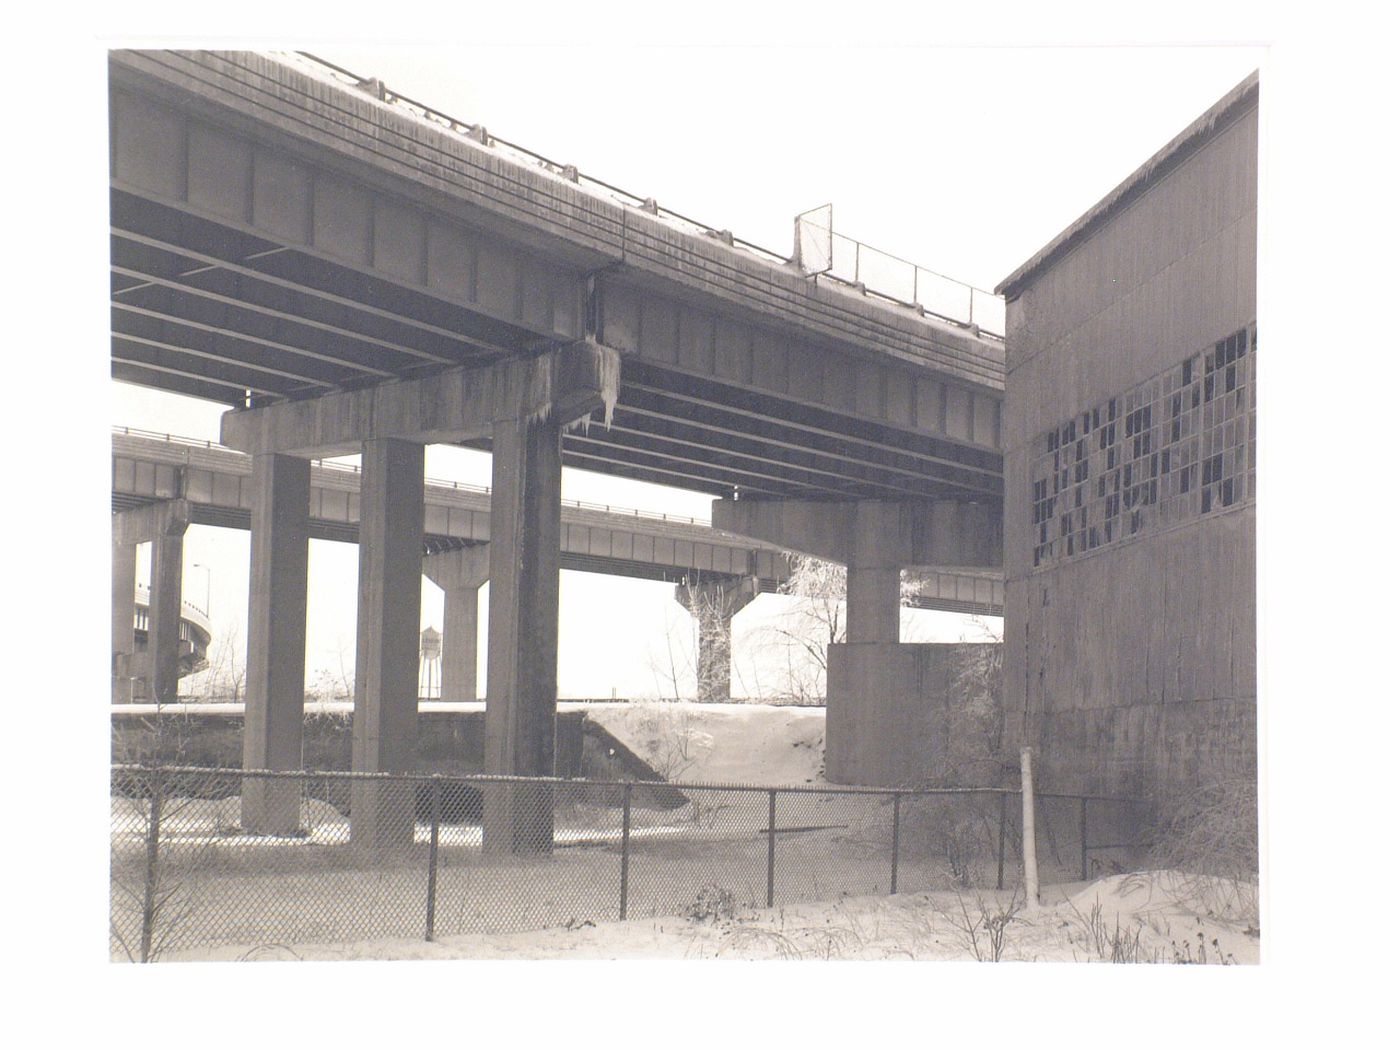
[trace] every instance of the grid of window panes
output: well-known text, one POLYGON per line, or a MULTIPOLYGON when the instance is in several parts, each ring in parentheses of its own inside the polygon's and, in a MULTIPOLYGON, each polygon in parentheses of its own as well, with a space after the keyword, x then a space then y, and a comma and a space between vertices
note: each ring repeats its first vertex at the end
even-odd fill
POLYGON ((1032 467, 1033 565, 1039 566, 1079 555, 1126 538, 1234 506, 1255 497, 1255 363, 1258 335, 1252 323, 1162 374, 1089 409, 1044 435, 1032 467))

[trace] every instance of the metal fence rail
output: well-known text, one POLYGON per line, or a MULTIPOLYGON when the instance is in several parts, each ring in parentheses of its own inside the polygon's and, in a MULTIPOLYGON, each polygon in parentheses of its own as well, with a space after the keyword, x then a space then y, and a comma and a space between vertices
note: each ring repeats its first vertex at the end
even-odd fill
MULTIPOLYGON (((215 946, 316 943, 524 930, 639 917, 718 914, 726 910, 864 895, 1007 884, 1020 865, 1019 792, 1000 788, 921 790, 695 784, 474 776, 296 773, 179 767, 117 766, 112 771, 110 948, 115 958, 148 961, 215 946), (244 829, 250 812, 284 814, 276 835, 244 829)), ((1123 829, 1137 826, 1133 800, 1041 796, 1047 818, 1037 832, 1042 871, 1066 881, 1089 876, 1091 853, 1124 843, 1123 829)))

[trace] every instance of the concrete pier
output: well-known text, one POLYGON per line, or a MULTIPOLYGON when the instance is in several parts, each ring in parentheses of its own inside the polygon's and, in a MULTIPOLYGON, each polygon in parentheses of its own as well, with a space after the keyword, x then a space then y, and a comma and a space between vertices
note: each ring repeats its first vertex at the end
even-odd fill
POLYGON ((490 548, 485 544, 427 556, 423 560, 423 574, 444 590, 444 615, 441 699, 451 701, 473 701, 477 699, 478 615, 479 590, 490 577, 490 548))
POLYGON ((128 587, 129 597, 118 596, 117 589, 129 565, 133 582, 135 573, 135 547, 148 541, 152 546, 150 599, 147 624, 147 692, 158 702, 173 702, 177 699, 180 670, 180 617, 183 575, 183 536, 190 522, 190 505, 181 498, 121 512, 113 516, 113 668, 120 681, 114 681, 114 692, 125 692, 131 684, 134 642, 134 584, 128 587))
POLYGON ((847 565, 847 641, 828 647, 826 765, 827 777, 837 783, 898 784, 912 770, 924 768, 927 755, 937 756, 943 743, 911 728, 932 701, 928 684, 938 679, 929 669, 938 647, 900 644, 900 570, 914 566, 997 567, 1001 558, 1001 525, 998 507, 952 501, 719 501, 713 503, 712 520, 716 527, 847 565))
POLYGON ((150 601, 148 619, 148 649, 152 696, 159 702, 175 702, 178 698, 180 640, 179 635, 182 591, 183 545, 187 521, 170 518, 152 538, 150 601))
MULTIPOLYGON (((411 769, 416 735, 423 503, 423 445, 409 440, 379 439, 364 442, 362 456, 359 588, 352 765, 355 772, 403 772, 411 769)), ((369 782, 356 782, 351 799, 351 836, 354 843, 373 847, 412 842, 413 829, 412 789, 369 782)))
MULTIPOLYGON (((524 420, 498 421, 493 432, 487 703, 486 772, 527 776, 553 776, 557 692, 561 431, 557 422, 524 420)), ((534 852, 552 849, 553 815, 549 788, 515 785, 489 790, 484 801, 484 849, 493 852, 534 852)))
POLYGON ((732 618, 758 595, 756 583, 752 578, 745 577, 727 581, 712 581, 698 584, 684 583, 677 585, 674 598, 697 620, 696 676, 697 680, 697 699, 701 702, 728 702, 731 696, 732 652, 732 618))
MULTIPOLYGON (((243 769, 298 770, 302 765, 302 737, 305 671, 310 463, 301 458, 279 455, 254 456, 250 556, 250 584, 246 698, 243 749, 243 769)), ((243 831, 258 834, 290 834, 299 828, 298 789, 294 783, 254 778, 243 782, 241 820, 243 831)))
POLYGON ((136 544, 121 543, 114 528, 112 544, 112 625, 112 703, 132 702, 132 673, 131 662, 134 646, 136 544))

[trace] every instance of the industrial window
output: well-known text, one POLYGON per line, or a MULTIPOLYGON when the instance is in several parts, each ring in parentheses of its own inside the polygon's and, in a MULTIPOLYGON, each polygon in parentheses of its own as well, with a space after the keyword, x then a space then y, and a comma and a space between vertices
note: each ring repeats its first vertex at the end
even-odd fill
POLYGON ((1032 561, 1038 566, 1074 557, 1123 539, 1235 506, 1254 498, 1256 327, 1251 325, 1231 333, 1176 366, 1112 398, 1089 407, 1045 433, 1044 451, 1032 463, 1032 526, 1038 526, 1032 561), (1052 535, 1046 525, 1058 518, 1059 526, 1052 535))

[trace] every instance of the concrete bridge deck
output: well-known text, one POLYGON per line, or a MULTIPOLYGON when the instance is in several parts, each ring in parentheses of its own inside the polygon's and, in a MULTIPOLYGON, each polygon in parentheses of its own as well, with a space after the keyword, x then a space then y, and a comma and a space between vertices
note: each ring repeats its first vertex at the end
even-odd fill
POLYGON ((112 368, 117 378, 235 405, 259 405, 538 352, 539 348, 587 337, 621 352, 622 380, 611 427, 564 434, 564 463, 728 497, 969 498, 997 502, 1001 492, 1000 408, 1005 359, 1001 342, 827 282, 816 283, 779 259, 745 249, 718 232, 682 228, 650 210, 626 205, 554 170, 493 148, 485 130, 452 129, 348 86, 311 62, 240 53, 112 52, 112 368))

